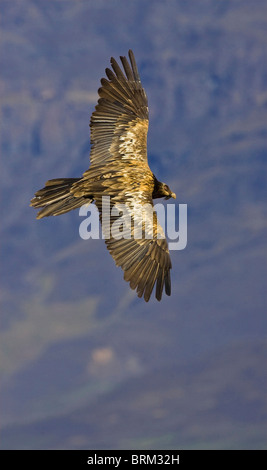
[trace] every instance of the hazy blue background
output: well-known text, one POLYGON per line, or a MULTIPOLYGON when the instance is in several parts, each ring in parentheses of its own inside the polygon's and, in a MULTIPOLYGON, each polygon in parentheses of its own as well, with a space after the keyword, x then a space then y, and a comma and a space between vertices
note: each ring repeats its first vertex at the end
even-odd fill
POLYGON ((231 449, 266 448, 266 274, 266 197, 267 9, 265 0, 191 0, 79 1, 1 0, 1 190, 1 262, 2 337, 1 342, 1 448, 44 449, 171 449, 231 449), (48 178, 78 176, 88 167, 90 146, 88 122, 97 100, 97 89, 111 56, 126 55, 129 48, 134 50, 150 108, 149 159, 152 170, 177 193, 177 203, 188 203, 188 245, 185 250, 172 252, 173 295, 159 303, 153 298, 149 304, 137 298, 124 281, 122 271, 116 267, 102 240, 82 241, 77 233, 80 221, 78 211, 59 217, 37 221, 28 201, 48 178))

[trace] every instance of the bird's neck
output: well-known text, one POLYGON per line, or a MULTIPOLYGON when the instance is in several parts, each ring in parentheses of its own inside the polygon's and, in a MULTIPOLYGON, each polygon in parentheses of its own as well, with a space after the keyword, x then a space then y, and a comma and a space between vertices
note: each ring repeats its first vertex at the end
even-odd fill
POLYGON ((152 199, 160 198, 163 197, 161 187, 162 187, 162 183, 158 181, 154 174, 153 173, 154 181, 154 187, 152 195, 152 199))

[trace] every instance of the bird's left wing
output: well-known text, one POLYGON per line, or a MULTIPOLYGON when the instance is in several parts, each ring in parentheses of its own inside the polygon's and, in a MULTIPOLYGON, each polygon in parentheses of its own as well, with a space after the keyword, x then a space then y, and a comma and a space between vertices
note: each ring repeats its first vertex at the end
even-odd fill
POLYGON ((91 137, 90 168, 84 173, 83 178, 73 189, 73 194, 77 197, 88 194, 89 181, 118 176, 128 171, 130 167, 136 164, 146 169, 148 168, 147 157, 148 107, 146 94, 142 86, 133 52, 129 50, 129 62, 126 57, 121 57, 124 73, 114 58, 110 58, 112 69, 106 68, 107 78, 102 78, 101 87, 98 91, 99 99, 90 121, 91 137))

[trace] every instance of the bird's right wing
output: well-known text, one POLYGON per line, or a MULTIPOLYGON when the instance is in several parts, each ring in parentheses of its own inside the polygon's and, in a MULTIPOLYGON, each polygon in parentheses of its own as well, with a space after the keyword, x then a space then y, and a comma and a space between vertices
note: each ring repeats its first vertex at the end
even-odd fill
POLYGON ((122 268, 124 272, 124 279, 129 282, 132 289, 136 290, 139 297, 144 296, 145 301, 149 300, 154 287, 156 283, 156 300, 161 300, 164 286, 167 295, 171 295, 171 285, 170 270, 172 266, 167 242, 163 230, 158 221, 157 217, 152 201, 148 203, 147 195, 140 192, 127 197, 122 197, 122 204, 118 203, 118 198, 110 200, 110 207, 107 207, 106 220, 104 217, 105 205, 96 203, 100 212, 100 216, 106 245, 116 264, 122 268))

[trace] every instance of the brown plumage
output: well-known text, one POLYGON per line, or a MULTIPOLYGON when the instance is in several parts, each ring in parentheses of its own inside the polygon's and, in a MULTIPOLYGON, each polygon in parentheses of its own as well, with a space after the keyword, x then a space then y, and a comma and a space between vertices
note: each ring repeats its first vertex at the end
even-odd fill
MULTIPOLYGON (((125 57, 121 57, 124 74, 114 58, 110 58, 112 69, 106 69, 107 79, 102 77, 99 99, 90 121, 91 133, 91 142, 90 167, 81 178, 66 178, 49 180, 43 189, 38 190, 30 204, 36 208, 42 208, 36 218, 54 215, 59 215, 94 201, 99 211, 102 224, 102 196, 110 196, 110 208, 124 203, 131 217, 123 221, 129 230, 130 238, 115 238, 113 233, 107 232, 110 228, 103 226, 107 247, 115 261, 124 271, 124 279, 130 283, 130 287, 136 290, 139 297, 144 296, 145 301, 149 300, 154 286, 156 283, 156 299, 161 300, 164 285, 167 296, 171 294, 171 283, 170 276, 171 262, 167 242, 154 212, 148 226, 144 224, 141 213, 153 206, 153 199, 163 197, 167 199, 176 197, 165 183, 159 182, 149 168, 147 156, 148 107, 146 93, 141 84, 133 52, 129 50, 130 64, 125 57), (141 231, 143 237, 135 238, 133 224, 134 219, 141 231), (152 237, 145 239, 144 234, 145 227, 152 237)), ((117 220, 119 216, 111 215, 111 224, 117 220)))

